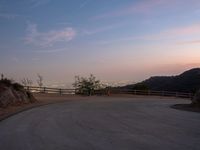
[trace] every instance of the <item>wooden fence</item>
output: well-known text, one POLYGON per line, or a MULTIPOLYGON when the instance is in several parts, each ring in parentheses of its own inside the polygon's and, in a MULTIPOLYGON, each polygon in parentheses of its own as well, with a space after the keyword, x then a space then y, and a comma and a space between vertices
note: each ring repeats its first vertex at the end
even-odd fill
POLYGON ((112 94, 126 94, 141 95, 157 96, 164 96, 173 97, 188 98, 192 98, 194 94, 193 93, 179 92, 165 91, 161 91, 145 90, 136 90, 120 89, 113 89, 109 91, 111 95, 112 94))
MULTIPOLYGON (((188 98, 192 98, 194 94, 192 93, 177 92, 163 91, 144 90, 138 90, 120 89, 102 89, 100 90, 96 90, 92 93, 95 95, 110 95, 123 94, 140 95, 157 96, 164 96, 173 97, 188 98)), ((62 95, 66 94, 75 95, 77 93, 76 90, 77 89, 65 89, 57 88, 41 87, 25 86, 24 88, 29 91, 30 91, 34 93, 56 93, 62 95)))
POLYGON ((56 93, 62 95, 67 94, 71 94, 69 95, 74 94, 76 93, 75 90, 76 89, 66 89, 56 88, 42 87, 27 86, 23 87, 27 90, 32 92, 33 93, 56 93))

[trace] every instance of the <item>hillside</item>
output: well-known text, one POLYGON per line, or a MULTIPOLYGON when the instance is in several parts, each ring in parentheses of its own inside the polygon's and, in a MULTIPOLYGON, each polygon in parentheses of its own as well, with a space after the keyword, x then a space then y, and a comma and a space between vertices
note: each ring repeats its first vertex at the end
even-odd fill
POLYGON ((141 82, 133 85, 128 85, 122 88, 133 89, 142 89, 146 88, 152 90, 161 90, 170 91, 189 92, 194 92, 199 89, 200 89, 200 68, 196 68, 186 71, 179 75, 175 76, 155 76, 141 82))
POLYGON ((7 79, 1 79, 0 82, 0 108, 4 108, 9 106, 10 105, 15 105, 26 104, 36 102, 36 100, 30 92, 25 90, 23 86, 17 83, 12 83, 12 81, 7 79))

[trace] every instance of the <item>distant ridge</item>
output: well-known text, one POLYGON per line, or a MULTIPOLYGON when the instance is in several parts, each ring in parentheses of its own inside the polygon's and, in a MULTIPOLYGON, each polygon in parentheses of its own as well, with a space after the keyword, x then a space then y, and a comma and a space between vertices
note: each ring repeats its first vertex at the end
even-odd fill
POLYGON ((193 69, 186 71, 179 75, 175 76, 155 76, 143 81, 136 84, 133 84, 125 86, 122 88, 131 89, 138 89, 146 87, 144 88, 151 90, 167 91, 171 91, 190 92, 194 92, 199 89, 200 89, 200 68, 193 68, 193 69))

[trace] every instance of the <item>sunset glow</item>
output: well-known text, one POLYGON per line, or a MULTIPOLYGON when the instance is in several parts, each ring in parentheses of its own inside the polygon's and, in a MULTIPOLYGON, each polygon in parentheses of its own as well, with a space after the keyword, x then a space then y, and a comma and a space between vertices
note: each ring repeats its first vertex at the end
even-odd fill
POLYGON ((45 84, 51 86, 71 86, 75 75, 87 76, 91 73, 104 82, 113 83, 128 83, 140 81, 153 75, 174 75, 195 67, 200 67, 200 0, 75 0, 22 0, 18 1, 6 0, 0 2, 0 71, 8 77, 18 81, 25 77, 35 80, 35 77, 38 73, 44 76, 45 84))

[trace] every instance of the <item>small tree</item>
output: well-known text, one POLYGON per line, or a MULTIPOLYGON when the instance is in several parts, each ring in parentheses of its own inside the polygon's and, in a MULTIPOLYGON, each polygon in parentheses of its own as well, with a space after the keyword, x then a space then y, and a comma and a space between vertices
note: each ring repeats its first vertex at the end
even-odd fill
POLYGON ((27 78, 23 78, 21 81, 22 85, 27 86, 31 86, 33 84, 32 80, 27 78))
POLYGON ((37 78, 37 83, 40 88, 43 86, 43 76, 42 76, 39 74, 37 74, 38 80, 37 78))
POLYGON ((135 90, 139 90, 148 91, 149 90, 148 86, 143 83, 138 83, 134 85, 133 89, 135 90))
POLYGON ((1 74, 1 80, 5 79, 4 78, 4 74, 1 74))
POLYGON ((195 106, 200 107, 200 88, 195 94, 193 98, 192 99, 192 104, 195 106))
POLYGON ((91 74, 88 78, 86 77, 75 76, 75 83, 74 81, 73 85, 76 89, 76 92, 80 94, 89 95, 90 95, 94 94, 94 90, 99 89, 100 87, 100 82, 98 79, 97 81, 95 76, 91 74))

